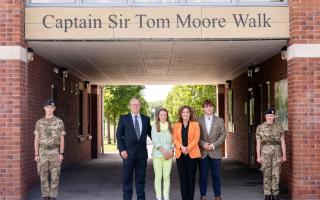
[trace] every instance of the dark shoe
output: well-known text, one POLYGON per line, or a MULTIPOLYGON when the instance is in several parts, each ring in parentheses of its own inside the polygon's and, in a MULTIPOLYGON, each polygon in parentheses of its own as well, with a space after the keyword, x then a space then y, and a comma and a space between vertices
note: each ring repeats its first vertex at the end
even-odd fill
POLYGON ((43 197, 43 200, 50 200, 50 197, 43 197))
POLYGON ((52 198, 52 196, 50 200, 56 200, 56 198, 52 198))
POLYGON ((280 200, 279 195, 273 195, 273 200, 280 200))
POLYGON ((221 197, 215 197, 214 200, 221 200, 221 197))
POLYGON ((206 197, 205 196, 201 196, 200 199, 201 200, 206 200, 206 197))
POLYGON ((265 195, 265 200, 272 200, 272 195, 265 195))

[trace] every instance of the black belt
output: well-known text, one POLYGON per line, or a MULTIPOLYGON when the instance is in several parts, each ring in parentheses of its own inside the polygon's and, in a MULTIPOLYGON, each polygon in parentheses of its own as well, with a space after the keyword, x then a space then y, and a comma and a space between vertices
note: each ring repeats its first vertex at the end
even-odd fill
POLYGON ((264 145, 280 145, 280 142, 278 141, 262 141, 261 144, 264 145))

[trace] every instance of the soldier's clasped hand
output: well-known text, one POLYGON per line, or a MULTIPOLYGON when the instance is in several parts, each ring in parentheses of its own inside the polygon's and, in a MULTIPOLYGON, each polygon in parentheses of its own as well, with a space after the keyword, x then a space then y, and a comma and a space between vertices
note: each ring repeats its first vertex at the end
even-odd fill
POLYGON ((35 155, 34 161, 35 160, 37 162, 41 161, 40 160, 40 159, 39 155, 35 155))
POLYGON ((261 157, 257 157, 257 162, 261 164, 261 161, 262 163, 261 157))
POLYGON ((62 162, 64 158, 63 154, 59 154, 57 160, 60 162, 62 162))
POLYGON ((286 155, 283 155, 281 159, 282 162, 286 162, 287 160, 287 159, 286 155))

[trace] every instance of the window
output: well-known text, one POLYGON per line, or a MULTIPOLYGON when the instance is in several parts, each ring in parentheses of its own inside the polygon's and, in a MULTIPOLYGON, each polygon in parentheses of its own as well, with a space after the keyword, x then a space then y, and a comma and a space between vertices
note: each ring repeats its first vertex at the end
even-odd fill
POLYGON ((128 3, 127 0, 82 0, 82 3, 91 4, 103 4, 110 3, 108 4, 112 3, 116 3, 114 4, 121 3, 128 3))
POLYGON ((88 135, 91 135, 91 95, 92 94, 88 93, 87 100, 87 113, 88 129, 88 135))
POLYGON ((255 110, 254 109, 255 104, 254 106, 254 98, 251 98, 249 101, 249 125, 252 126, 254 125, 254 116, 255 118, 254 114, 255 110))
POLYGON ((56 105, 57 103, 57 95, 58 97, 57 93, 58 95, 57 85, 53 84, 51 86, 51 99, 55 101, 56 105))
POLYGON ((194 3, 232 3, 232 0, 187 0, 187 2, 194 3))
POLYGON ((79 113, 78 117, 79 115, 78 122, 78 131, 79 135, 83 135, 83 92, 81 89, 79 92, 79 113))
POLYGON ((181 1, 179 0, 134 0, 135 3, 178 3, 181 1))
POLYGON ((280 124, 284 130, 288 130, 288 83, 287 79, 284 79, 277 82, 275 82, 275 109, 277 117, 277 120, 280 124))
POLYGON ((227 106, 228 110, 227 111, 228 117, 227 115, 228 119, 228 132, 230 132, 234 133, 234 129, 233 116, 233 95, 232 90, 228 90, 227 106))
POLYGON ((174 4, 179 4, 183 5, 194 4, 205 4, 230 5, 265 5, 265 6, 270 5, 277 5, 281 4, 281 5, 285 4, 285 6, 288 2, 288 0, 27 0, 27 3, 30 5, 34 4, 36 6, 41 6, 41 4, 52 5, 52 6, 59 5, 64 5, 66 4, 78 6, 86 6, 92 4, 102 5, 105 4, 116 4, 114 5, 123 4, 134 5, 135 3, 138 4, 169 4, 167 5, 174 4))
POLYGON ((253 2, 251 3, 265 2, 287 2, 287 0, 238 0, 238 2, 242 3, 253 2))
POLYGON ((75 0, 30 0, 30 3, 34 3, 37 4, 35 3, 43 4, 47 4, 45 3, 50 4, 67 4, 74 3, 77 1, 75 0))
POLYGON ((270 92, 271 94, 270 87, 270 81, 268 81, 267 83, 266 81, 267 89, 267 108, 270 108, 271 104, 270 99, 271 95, 270 92))
POLYGON ((264 98, 263 100, 264 96, 263 96, 264 94, 263 89, 263 85, 261 84, 259 84, 260 98, 260 124, 263 120, 264 118, 264 105, 263 107, 264 103, 264 98))

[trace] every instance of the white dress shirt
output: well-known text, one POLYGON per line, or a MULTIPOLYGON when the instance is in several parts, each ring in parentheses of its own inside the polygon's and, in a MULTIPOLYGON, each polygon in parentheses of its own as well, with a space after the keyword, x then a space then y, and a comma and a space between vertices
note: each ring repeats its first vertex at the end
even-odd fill
POLYGON ((213 121, 213 113, 211 116, 205 115, 204 118, 205 116, 205 121, 207 132, 208 136, 209 135, 213 121))

